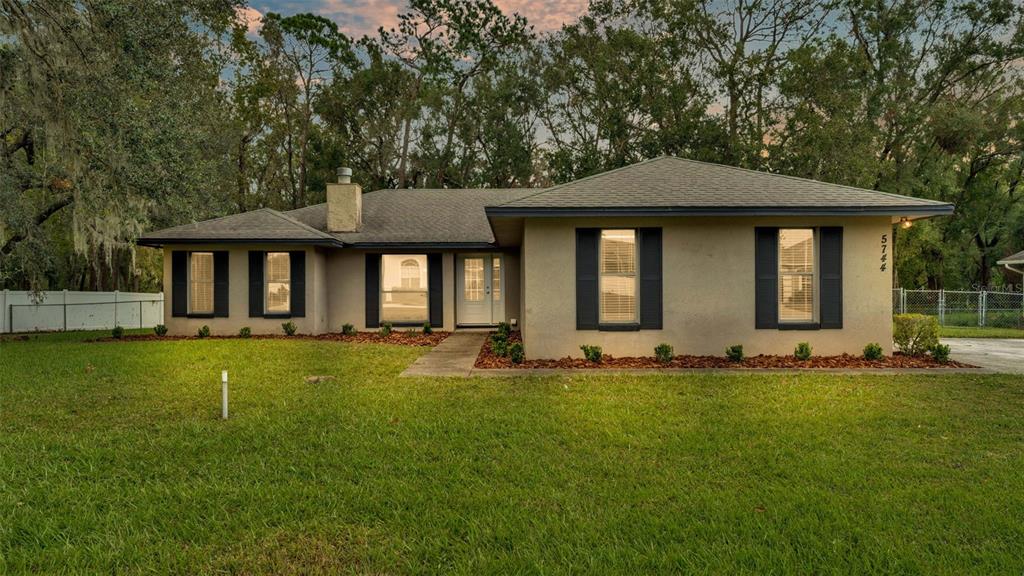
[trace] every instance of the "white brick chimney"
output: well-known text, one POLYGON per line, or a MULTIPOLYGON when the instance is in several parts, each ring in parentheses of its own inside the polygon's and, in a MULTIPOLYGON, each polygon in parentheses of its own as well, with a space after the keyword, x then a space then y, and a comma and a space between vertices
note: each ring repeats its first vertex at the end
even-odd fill
POLYGON ((337 170, 338 183, 328 183, 326 192, 327 202, 327 226, 328 232, 354 232, 360 228, 362 219, 362 190, 360 186, 351 182, 352 169, 343 167, 337 170))

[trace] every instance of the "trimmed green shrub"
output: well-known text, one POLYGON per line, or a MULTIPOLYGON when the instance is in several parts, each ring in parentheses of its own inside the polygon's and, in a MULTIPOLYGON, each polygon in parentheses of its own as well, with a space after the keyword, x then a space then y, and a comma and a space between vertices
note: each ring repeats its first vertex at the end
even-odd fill
POLYGON ((385 321, 380 324, 378 332, 381 336, 386 337, 390 335, 393 330, 393 326, 391 322, 385 321))
POLYGON ((900 352, 912 356, 920 356, 933 349, 939 342, 939 324, 936 317, 919 314, 900 314, 894 316, 893 340, 900 352))
POLYGON ((662 343, 655 347, 655 356, 660 363, 667 363, 671 362, 674 356, 674 350, 672 346, 666 343, 662 343))
POLYGON ((737 344, 727 347, 725 352, 728 359, 734 362, 742 362, 744 358, 744 353, 742 345, 737 344))
POLYGON ((425 334, 432 334, 433 330, 432 331, 432 327, 429 322, 425 322, 422 328, 422 333, 425 334))
POLYGON ((603 351, 600 346, 590 345, 582 345, 580 348, 583 353, 585 358, 589 361, 597 363, 601 363, 603 356, 603 351))
POLYGON ((524 350, 522 344, 518 342, 515 342, 510 345, 508 349, 508 355, 511 361, 516 364, 519 364, 523 362, 525 357, 524 354, 524 350))
POLYGON ((503 357, 509 356, 509 344, 508 337, 500 333, 491 334, 491 348, 494 354, 503 357))
POLYGON ((863 357, 867 360, 881 360, 883 357, 883 350, 881 346, 877 343, 869 343, 864 347, 863 352, 863 357))
POLYGON ((798 360, 805 361, 810 359, 812 355, 812 349, 811 345, 807 342, 801 342, 796 345, 794 352, 794 355, 798 360))
POLYGON ((934 360, 941 363, 945 363, 949 362, 950 346, 938 343, 930 351, 934 360))
POLYGON ((282 324, 282 328, 286 336, 294 336, 297 330, 297 326, 291 321, 282 324))
POLYGON ((154 327, 154 332, 157 336, 162 337, 166 335, 168 331, 166 325, 159 324, 154 327))
POLYGON ((512 330, 511 325, 507 322, 499 322, 497 328, 498 334, 504 335, 506 338, 511 335, 512 330))
POLYGON ((121 339, 124 335, 124 328, 119 325, 113 328, 112 333, 112 337, 116 339, 121 339))
POLYGON ((210 336, 210 329, 208 325, 204 325, 197 331, 197 338, 205 338, 210 336))
POLYGON ((250 338, 251 336, 251 328, 247 326, 246 327, 242 327, 239 331, 239 337, 244 338, 250 338))
POLYGON ((347 323, 342 326, 341 334, 348 336, 355 335, 356 331, 353 324, 347 323))

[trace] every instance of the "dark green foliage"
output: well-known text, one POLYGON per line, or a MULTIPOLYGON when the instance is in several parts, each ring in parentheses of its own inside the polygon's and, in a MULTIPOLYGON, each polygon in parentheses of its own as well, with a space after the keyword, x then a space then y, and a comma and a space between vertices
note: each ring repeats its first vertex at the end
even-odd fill
POLYGON ((508 355, 508 351, 509 341, 507 336, 500 333, 490 335, 491 343, 491 348, 494 353, 499 356, 504 357, 508 355))
POLYGON ((167 326, 163 324, 159 324, 154 327, 154 332, 156 335, 161 337, 166 335, 168 331, 167 326))
POLYGON ((742 362, 744 358, 744 353, 742 345, 737 344, 728 347, 725 352, 728 359, 734 362, 742 362))
POLYGON ((381 336, 385 337, 390 336, 393 330, 393 325, 390 321, 381 322, 379 327, 378 332, 381 336))
POLYGON ((112 337, 116 339, 121 339, 124 335, 124 328, 118 325, 113 328, 112 333, 112 337))
POLYGON ((805 361, 810 359, 812 355, 812 349, 811 345, 807 342, 801 342, 796 345, 794 352, 794 355, 798 360, 805 361))
POLYGON ((512 330, 511 324, 506 322, 500 322, 497 327, 497 333, 506 337, 510 337, 512 330))
POLYGON ((938 343, 931 348, 930 353, 935 360, 941 363, 946 363, 949 361, 950 347, 944 344, 938 343))
POLYGON ((881 346, 877 343, 869 343, 864 347, 863 351, 863 355, 865 359, 870 360, 881 360, 883 357, 883 350, 881 346))
POLYGON ((342 327, 341 333, 344 335, 349 336, 356 334, 355 326, 350 323, 345 323, 342 327))
POLYGON ((583 353, 585 358, 589 361, 597 363, 601 362, 603 358, 603 352, 601 346, 591 345, 582 345, 580 348, 583 353))
POLYGON ((513 363, 518 364, 522 363, 525 359, 523 346, 521 342, 516 342, 511 344, 508 348, 508 355, 510 359, 513 363))
POLYGON ((208 325, 203 325, 197 332, 197 337, 202 338, 206 338, 210 336, 210 329, 208 325))
POLYGON ((431 334, 433 331, 431 324, 429 322, 425 322, 423 325, 422 329, 422 333, 425 334, 431 334))
POLYGON ((244 338, 250 338, 251 336, 251 328, 247 326, 240 328, 239 335, 239 337, 244 338))
POLYGON ((297 326, 291 321, 282 324, 282 328, 286 336, 293 336, 297 330, 297 326))
POLYGON ((667 363, 671 362, 674 356, 674 350, 672 346, 666 343, 661 343, 655 347, 655 356, 657 360, 663 363, 667 363))

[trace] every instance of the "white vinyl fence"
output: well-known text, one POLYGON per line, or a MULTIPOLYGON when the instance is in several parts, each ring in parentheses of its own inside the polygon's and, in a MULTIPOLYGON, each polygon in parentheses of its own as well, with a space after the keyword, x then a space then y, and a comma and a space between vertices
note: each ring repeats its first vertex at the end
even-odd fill
POLYGON ((125 328, 143 328, 152 327, 163 322, 164 297, 162 293, 52 291, 36 293, 21 291, 3 290, 0 295, 0 333, 48 331, 111 329, 119 325, 125 328))
POLYGON ((893 310, 895 314, 904 313, 916 313, 937 316, 941 325, 960 326, 985 326, 1005 328, 1024 328, 1024 293, 1018 292, 932 290, 917 290, 893 289, 893 310))

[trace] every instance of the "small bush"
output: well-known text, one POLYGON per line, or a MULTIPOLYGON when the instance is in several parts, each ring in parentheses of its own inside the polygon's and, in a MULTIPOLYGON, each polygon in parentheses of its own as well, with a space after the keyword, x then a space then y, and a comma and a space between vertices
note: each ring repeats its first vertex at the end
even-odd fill
POLYGON ((500 333, 491 335, 491 348, 494 354, 503 357, 509 356, 509 344, 508 337, 500 333))
POLYGON ((389 337, 393 330, 393 326, 391 322, 385 321, 380 324, 378 332, 383 337, 389 337))
POLYGON ((499 322, 497 329, 498 334, 504 335, 506 338, 510 336, 512 331, 510 323, 504 322, 499 322))
POLYGON ((811 345, 807 342, 799 342, 794 351, 794 355, 798 360, 805 361, 810 359, 812 355, 812 349, 811 345))
POLYGON ((112 337, 116 339, 121 339, 124 335, 124 328, 118 325, 113 328, 112 333, 112 337))
POLYGON ((200 338, 205 338, 210 336, 210 329, 208 325, 204 325, 197 331, 197 336, 200 338))
POLYGON ((154 332, 157 336, 162 337, 166 335, 168 331, 166 325, 159 324, 154 327, 154 332))
POLYGON ((742 362, 744 358, 744 353, 742 345, 737 344, 727 347, 725 352, 728 359, 734 362, 742 362))
POLYGON ((244 338, 250 338, 251 336, 251 331, 250 327, 246 326, 247 327, 242 327, 239 331, 239 337, 244 338))
POLYGON ((672 346, 666 343, 662 343, 655 347, 655 356, 660 363, 667 363, 671 362, 674 356, 674 350, 672 346))
POLYGON ((589 361, 597 363, 601 363, 603 356, 603 351, 600 346, 588 345, 582 345, 580 348, 583 353, 585 358, 589 361))
POLYGON ((944 364, 949 362, 950 346, 939 343, 934 346, 930 351, 933 358, 936 361, 944 364))
POLYGON ((920 356, 931 350, 938 344, 939 324, 936 317, 919 314, 899 314, 894 317, 893 339, 900 352, 912 356, 920 356))
POLYGON ((432 327, 429 322, 425 322, 422 328, 422 333, 425 334, 432 334, 433 330, 432 331, 432 327))
POLYGON ((522 344, 517 342, 511 344, 508 348, 508 355, 511 361, 515 364, 521 364, 524 360, 524 350, 522 344))
POLYGON ((347 323, 342 326, 341 334, 348 336, 355 335, 356 331, 353 324, 347 323))
POLYGON ((282 324, 282 328, 286 336, 294 336, 297 330, 297 326, 291 321, 282 324))
POLYGON ((881 346, 877 343, 869 343, 864 347, 863 352, 863 357, 867 360, 881 360, 883 357, 883 350, 881 346))

